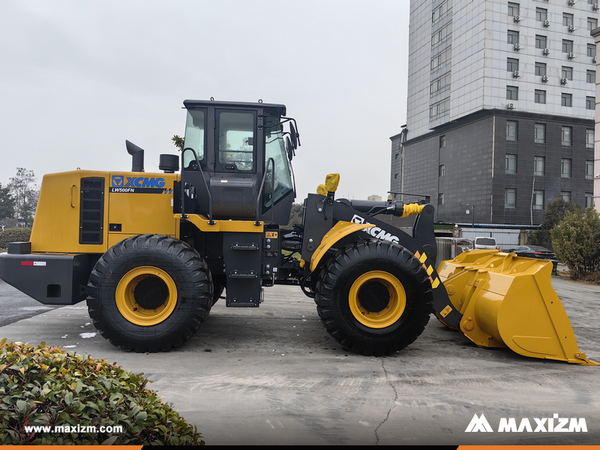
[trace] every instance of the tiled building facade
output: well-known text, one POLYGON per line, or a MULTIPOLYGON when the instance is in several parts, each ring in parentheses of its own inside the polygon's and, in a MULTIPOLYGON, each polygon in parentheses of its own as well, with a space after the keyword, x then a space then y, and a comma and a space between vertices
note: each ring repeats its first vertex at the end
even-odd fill
POLYGON ((590 34, 591 29, 597 28, 598 8, 595 2, 560 0, 488 0, 477 2, 466 0, 412 0, 409 52, 408 117, 406 127, 392 139, 392 192, 425 193, 437 207, 437 220, 444 222, 471 222, 473 216, 466 216, 466 210, 474 211, 477 223, 538 224, 542 219, 546 203, 559 197, 587 206, 593 205, 596 70, 594 41, 590 34))

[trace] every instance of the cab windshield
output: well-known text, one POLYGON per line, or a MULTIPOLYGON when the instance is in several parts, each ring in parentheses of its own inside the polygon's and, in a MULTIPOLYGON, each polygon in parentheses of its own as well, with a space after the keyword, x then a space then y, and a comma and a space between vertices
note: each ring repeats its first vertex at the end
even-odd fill
POLYGON ((184 149, 192 149, 193 151, 186 150, 183 154, 183 169, 193 169, 198 170, 197 161, 201 162, 204 160, 205 144, 206 114, 204 110, 188 110, 187 115, 185 135, 184 149))

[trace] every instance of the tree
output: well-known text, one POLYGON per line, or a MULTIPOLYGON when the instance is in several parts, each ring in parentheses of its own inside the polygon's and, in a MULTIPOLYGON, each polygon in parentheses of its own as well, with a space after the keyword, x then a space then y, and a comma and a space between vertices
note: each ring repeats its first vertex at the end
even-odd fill
POLYGON ((183 150, 184 144, 184 138, 183 138, 178 135, 174 135, 171 139, 173 142, 173 143, 179 150, 183 150))
POLYGON ((14 201, 14 207, 17 218, 29 224, 32 220, 36 210, 39 192, 35 184, 36 179, 33 171, 22 168, 17 168, 17 175, 9 180, 8 186, 11 195, 14 201))
POLYGON ((552 243, 551 230, 564 218, 567 213, 580 209, 579 205, 572 202, 565 202, 562 198, 558 198, 548 203, 544 215, 544 219, 540 226, 540 229, 530 234, 529 239, 529 243, 533 245, 538 245, 552 249, 552 243))
POLYGON ((299 225, 302 223, 303 213, 303 205, 301 204, 293 203, 290 215, 290 219, 287 226, 291 227, 294 225, 299 225))
POLYGON ((14 216, 14 201, 10 194, 10 189, 8 186, 3 188, 0 182, 0 219, 11 218, 14 216))
POLYGON ((576 279, 592 275, 600 269, 600 215, 592 208, 587 208, 583 214, 579 208, 567 213, 562 221, 552 229, 551 233, 554 250, 561 261, 567 265, 571 272, 571 277, 576 279))

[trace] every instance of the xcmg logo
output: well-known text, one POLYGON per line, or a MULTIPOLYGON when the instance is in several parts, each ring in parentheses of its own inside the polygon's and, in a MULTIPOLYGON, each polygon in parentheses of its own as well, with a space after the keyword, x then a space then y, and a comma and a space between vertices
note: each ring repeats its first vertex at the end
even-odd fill
POLYGON ((135 177, 126 177, 122 175, 113 175, 112 178, 112 187, 123 188, 162 188, 165 186, 165 182, 164 178, 135 177))
MULTIPOLYGON (((585 418, 564 418, 555 413, 552 418, 533 418, 533 422, 526 418, 522 418, 517 422, 517 418, 500 418, 497 432, 541 432, 545 433, 550 432, 588 432, 585 418)), ((475 414, 465 431, 469 433, 474 432, 494 432, 488 421, 482 413, 480 417, 475 414)))
MULTIPOLYGON (((398 236, 392 234, 380 228, 380 227, 375 226, 373 227, 367 228, 362 231, 370 235, 375 238, 382 240, 389 241, 393 243, 398 244, 399 240, 398 236)), ((355 214, 350 221, 354 223, 365 224, 370 224, 364 218, 355 214)))

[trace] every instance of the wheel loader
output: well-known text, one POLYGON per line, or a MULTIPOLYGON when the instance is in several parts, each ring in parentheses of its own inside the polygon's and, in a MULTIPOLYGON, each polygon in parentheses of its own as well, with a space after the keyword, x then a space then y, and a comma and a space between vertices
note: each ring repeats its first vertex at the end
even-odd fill
POLYGON ((286 114, 286 106, 277 104, 185 100, 186 120, 184 145, 179 155, 160 155, 158 174, 144 171, 144 150, 127 141, 125 146, 132 157, 132 170, 108 172, 81 170, 44 175, 30 241, 10 243, 8 252, 0 255, 0 278, 44 304, 67 305, 86 300, 90 317, 101 335, 117 346, 138 352, 168 351, 189 339, 207 318, 213 305, 224 295, 226 307, 260 307, 264 288, 276 284, 297 285, 314 303, 327 332, 344 348, 365 355, 390 355, 417 340, 433 313, 447 326, 458 330, 480 347, 507 347, 524 356, 595 365, 579 350, 569 319, 550 282, 551 263, 492 251, 474 250, 437 266, 433 206, 423 201, 406 205, 397 201, 362 201, 335 198, 339 175, 331 174, 303 203, 302 225, 287 228, 296 190, 291 162, 300 144, 297 122, 286 114), (400 229, 381 219, 384 215, 414 217, 410 227, 400 229))

